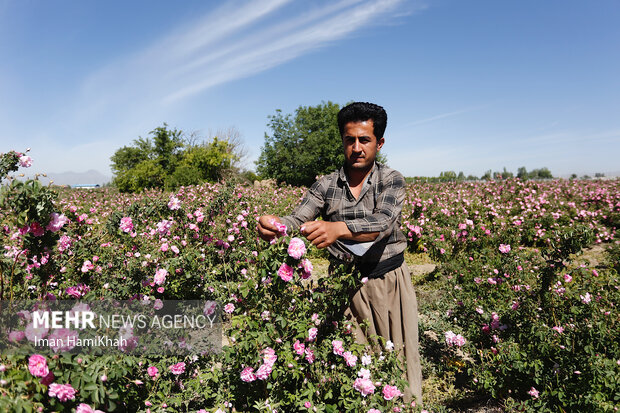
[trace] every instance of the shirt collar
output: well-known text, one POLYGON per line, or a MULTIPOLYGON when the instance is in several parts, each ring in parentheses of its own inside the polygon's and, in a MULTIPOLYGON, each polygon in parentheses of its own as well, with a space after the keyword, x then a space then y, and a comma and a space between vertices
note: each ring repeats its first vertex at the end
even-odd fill
MULTIPOLYGON (((367 177, 366 182, 365 180, 364 185, 372 183, 372 179, 376 174, 375 173, 380 166, 380 164, 379 164, 375 161, 371 170, 367 177)), ((348 182, 345 170, 345 165, 344 165, 340 168, 338 176, 340 180, 348 185, 348 182)))

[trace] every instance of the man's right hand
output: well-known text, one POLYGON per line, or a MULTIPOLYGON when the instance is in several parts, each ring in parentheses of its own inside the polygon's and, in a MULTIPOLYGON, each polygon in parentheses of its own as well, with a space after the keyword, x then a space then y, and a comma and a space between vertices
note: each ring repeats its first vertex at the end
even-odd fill
POLYGON ((265 215, 260 217, 257 226, 257 230, 261 238, 266 241, 270 241, 279 235, 278 229, 273 222, 281 223, 279 217, 272 215, 265 215))

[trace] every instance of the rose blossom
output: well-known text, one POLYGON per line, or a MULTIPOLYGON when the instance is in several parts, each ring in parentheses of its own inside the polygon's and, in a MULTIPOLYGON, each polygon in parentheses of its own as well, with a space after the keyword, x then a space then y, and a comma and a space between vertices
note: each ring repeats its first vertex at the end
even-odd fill
POLYGON ((358 373, 358 377, 362 378, 363 379, 370 379, 370 370, 363 368, 361 368, 358 373))
POLYGON ((385 385, 382 391, 384 399, 387 400, 391 400, 402 395, 402 394, 399 389, 395 386, 387 385, 385 385))
POLYGON ((65 328, 61 328, 57 329, 53 329, 52 333, 48 337, 50 344, 50 346, 54 352, 65 351, 69 351, 75 347, 78 338, 78 334, 76 331, 65 328), (51 344, 53 341, 54 345, 51 344))
POLYGON ((242 370, 242 371, 240 375, 241 380, 245 382, 251 382, 256 380, 257 378, 256 374, 254 374, 254 369, 251 367, 247 367, 242 370))
POLYGON ((365 355, 361 357, 361 361, 362 365, 367 366, 367 365, 371 364, 372 360, 370 355, 365 354, 365 355))
POLYGON ((165 281, 166 277, 168 273, 166 269, 158 269, 155 274, 154 279, 154 283, 158 285, 162 285, 165 281))
POLYGON ((299 259, 305 254, 306 250, 305 243, 299 237, 293 237, 289 243, 287 251, 290 256, 295 259, 299 259))
POLYGON ((308 330, 308 341, 313 341, 315 340, 317 336, 318 330, 316 327, 313 327, 308 330))
POLYGON ((369 394, 373 394, 375 390, 375 386, 373 382, 369 379, 367 379, 357 378, 354 383, 353 387, 358 391, 365 397, 369 394))
POLYGON ((333 353, 337 355, 341 355, 344 353, 343 342, 339 340, 333 340, 332 343, 333 349, 333 353))
POLYGON ((168 204, 167 204, 169 209, 172 210, 176 210, 180 209, 181 205, 181 201, 177 198, 173 196, 172 197, 171 196, 168 204))
POLYGON ((262 364, 256 372, 256 377, 261 380, 265 380, 268 378, 272 371, 272 366, 266 364, 262 364))
POLYGON ((349 351, 345 352, 342 356, 343 356, 346 362, 346 363, 349 367, 353 367, 356 365, 357 361, 358 358, 349 351))
POLYGON ((97 409, 97 410, 94 409, 89 405, 85 403, 82 403, 78 405, 76 409, 76 413, 105 413, 100 410, 97 409))
POLYGON ((500 244, 499 249, 500 252, 505 254, 509 252, 510 252, 511 248, 509 244, 500 244))
POLYGON ((29 357, 29 365, 28 367, 31 374, 36 377, 45 377, 49 373, 49 369, 47 365, 47 362, 45 357, 39 354, 34 354, 29 357))
POLYGON ((120 222, 119 228, 124 232, 126 233, 130 233, 133 229, 134 228, 133 224, 132 219, 131 217, 123 217, 120 222))
POLYGON ((75 398, 76 390, 69 384, 63 384, 53 383, 49 385, 49 389, 48 393, 50 397, 55 397, 59 399, 59 401, 64 402, 68 400, 74 400, 75 398))
POLYGON ((20 166, 23 167, 27 168, 31 166, 32 164, 32 159, 30 156, 26 155, 22 155, 19 159, 20 166))
POLYGON ((173 365, 169 366, 170 371, 175 375, 179 375, 183 373, 185 370, 185 364, 184 362, 180 362, 173 365))
POLYGON ((305 349, 305 345, 298 340, 294 343, 294 345, 293 346, 296 353, 301 356, 302 355, 304 354, 305 349))
POLYGON ((32 342, 33 342, 38 339, 45 338, 48 333, 49 329, 42 326, 35 328, 33 323, 32 322, 27 325, 27 326, 25 330, 25 335, 28 340, 32 342))
POLYGON ((150 377, 154 378, 158 375, 159 371, 158 371, 157 367, 154 366, 150 366, 147 370, 147 374, 148 373, 150 377))
POLYGON ((275 354, 275 350, 274 350, 270 347, 268 347, 263 350, 262 355, 263 353, 263 362, 270 367, 272 367, 277 359, 277 355, 275 354))
POLYGON ((52 232, 56 232, 60 230, 69 220, 68 219, 64 214, 60 214, 56 212, 54 212, 50 214, 50 220, 46 227, 46 229, 52 232))
POLYGON ((8 334, 8 338, 10 342, 16 343, 20 341, 25 338, 25 332, 23 331, 12 331, 8 334))
POLYGON ((288 282, 292 280, 294 274, 294 270, 292 267, 285 263, 283 263, 278 270, 278 275, 283 281, 288 282))

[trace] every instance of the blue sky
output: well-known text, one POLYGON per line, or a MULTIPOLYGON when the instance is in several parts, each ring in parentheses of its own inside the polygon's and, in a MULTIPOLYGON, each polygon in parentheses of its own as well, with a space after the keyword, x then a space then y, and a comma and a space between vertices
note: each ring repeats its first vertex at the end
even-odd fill
POLYGON ((555 175, 620 172, 620 2, 613 0, 581 1, 344 0, 164 1, 63 0, 55 1, 0 0, 0 152, 30 148, 36 172, 55 172, 97 170, 110 176, 109 158, 115 150, 163 124, 204 135, 234 126, 240 133, 248 153, 245 166, 252 170, 264 140, 268 119, 278 109, 290 114, 299 106, 331 101, 342 104, 354 100, 375 102, 385 107, 389 117, 384 150, 389 164, 407 176, 435 175, 448 170, 481 176, 486 170, 548 167, 555 175))

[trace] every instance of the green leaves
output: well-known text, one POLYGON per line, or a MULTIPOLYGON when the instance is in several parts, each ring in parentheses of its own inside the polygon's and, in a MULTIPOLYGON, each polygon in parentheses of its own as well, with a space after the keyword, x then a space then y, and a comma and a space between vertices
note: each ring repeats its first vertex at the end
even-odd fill
POLYGON ((284 115, 278 109, 275 115, 269 117, 268 125, 271 130, 271 135, 265 135, 265 144, 261 149, 261 153, 257 162, 257 171, 260 176, 297 186, 310 186, 315 180, 315 176, 331 173, 342 165, 344 161, 342 142, 337 123, 337 114, 340 109, 340 105, 329 102, 317 105, 297 108, 294 115, 290 114, 284 115))

